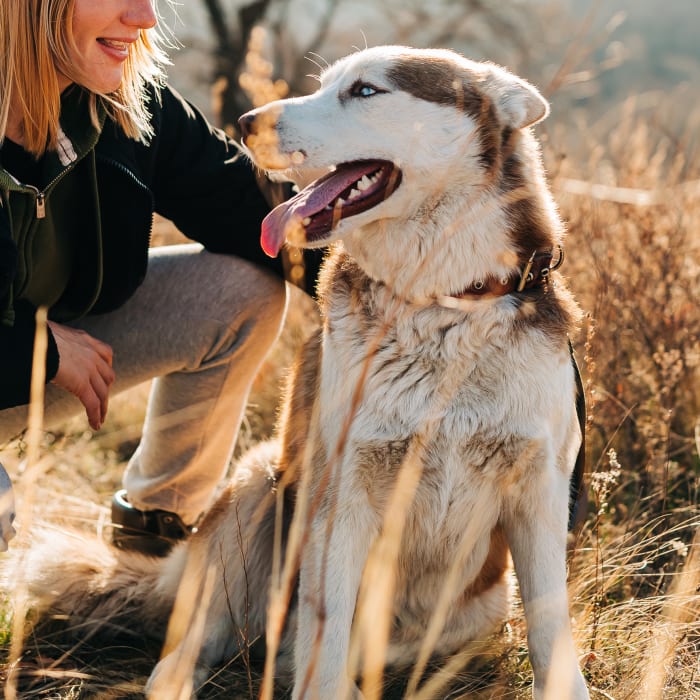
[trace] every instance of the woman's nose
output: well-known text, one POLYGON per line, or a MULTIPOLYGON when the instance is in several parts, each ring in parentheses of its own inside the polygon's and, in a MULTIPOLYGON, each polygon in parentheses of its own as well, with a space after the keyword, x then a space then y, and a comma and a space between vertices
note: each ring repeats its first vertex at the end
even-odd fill
POLYGON ((154 9, 152 0, 128 0, 126 9, 122 15, 121 20, 125 24, 143 29, 148 29, 154 27, 157 23, 157 16, 154 9))

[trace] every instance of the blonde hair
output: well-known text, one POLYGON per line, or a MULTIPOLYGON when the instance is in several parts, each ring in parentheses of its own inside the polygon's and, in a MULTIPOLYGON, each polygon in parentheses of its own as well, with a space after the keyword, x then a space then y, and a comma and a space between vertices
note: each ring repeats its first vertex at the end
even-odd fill
MULTIPOLYGON (((24 140, 23 148, 38 157, 57 146, 60 110, 59 73, 78 83, 80 79, 70 67, 69 50, 73 46, 72 21, 75 0, 1 0, 0 5, 0 143, 4 140, 10 113, 10 103, 14 104, 19 112, 14 118, 20 120, 24 140)), ((124 67, 124 77, 118 90, 107 95, 90 93, 89 106, 92 121, 97 126, 100 107, 104 107, 108 116, 118 124, 127 136, 144 142, 151 136, 150 117, 146 96, 149 86, 162 84, 164 77, 163 67, 169 62, 163 48, 164 38, 157 28, 142 30, 139 40, 132 45, 124 67)))

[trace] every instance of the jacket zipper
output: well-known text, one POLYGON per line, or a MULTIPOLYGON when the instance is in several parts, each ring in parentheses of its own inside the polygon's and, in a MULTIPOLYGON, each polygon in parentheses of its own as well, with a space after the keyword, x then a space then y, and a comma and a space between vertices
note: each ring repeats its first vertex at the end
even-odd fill
POLYGON ((46 215, 46 197, 48 192, 54 185, 57 182, 70 172, 78 161, 76 159, 63 170, 47 185, 41 190, 37 187, 33 185, 22 183, 10 173, 5 171, 19 187, 29 190, 34 193, 35 199, 35 219, 43 219, 46 215))
POLYGON ((9 173, 8 174, 17 185, 25 190, 29 190, 34 194, 35 200, 35 219, 41 219, 45 218, 46 212, 46 190, 40 190, 36 186, 22 183, 9 173))
POLYGON ((46 212, 46 196, 49 190, 60 180, 71 172, 80 159, 78 157, 69 164, 50 182, 41 190, 32 186, 28 186, 36 192, 36 218, 41 219, 45 218, 46 212))
POLYGON ((46 213, 45 208, 45 201, 46 197, 45 192, 37 190, 36 193, 36 218, 41 219, 45 218, 46 213))

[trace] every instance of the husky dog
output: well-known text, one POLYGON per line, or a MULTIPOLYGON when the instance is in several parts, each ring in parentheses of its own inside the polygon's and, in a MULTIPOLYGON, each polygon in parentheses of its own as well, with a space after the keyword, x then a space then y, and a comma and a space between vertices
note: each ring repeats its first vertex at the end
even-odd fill
POLYGON ((207 668, 236 652, 243 627, 250 639, 267 633, 270 653, 283 660, 293 654, 294 699, 361 697, 356 678, 380 678, 383 664, 418 664, 418 678, 430 654, 451 655, 498 629, 509 609, 511 556, 525 611, 535 699, 584 700, 589 696, 577 663, 568 610, 565 560, 570 479, 582 437, 576 415, 576 383, 568 342, 581 314, 556 270, 563 230, 543 174, 538 145, 529 127, 546 117, 549 105, 533 86, 496 65, 471 61, 451 51, 379 46, 352 54, 324 70, 315 94, 271 103, 240 117, 243 142, 260 168, 308 185, 269 214, 262 227, 262 246, 276 256, 284 245, 330 248, 317 288, 323 328, 307 341, 291 375, 275 439, 244 458, 197 533, 162 562, 77 541, 73 551, 51 544, 57 564, 40 563, 32 590, 51 597, 53 607, 90 623, 136 617, 149 627, 175 609, 165 650, 148 683, 151 696, 181 669, 183 649, 198 649, 194 685, 206 678, 207 668), (182 623, 186 588, 207 602, 200 621, 182 623), (270 623, 268 602, 290 602, 285 628, 270 623), (286 595, 273 568, 273 552, 293 574, 286 595), (270 599, 271 584, 283 595, 270 599))

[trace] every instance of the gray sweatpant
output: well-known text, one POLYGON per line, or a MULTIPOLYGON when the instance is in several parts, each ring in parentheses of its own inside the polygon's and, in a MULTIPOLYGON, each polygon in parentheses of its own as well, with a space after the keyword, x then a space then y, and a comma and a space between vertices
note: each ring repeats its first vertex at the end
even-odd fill
MULTIPOLYGON (((141 439, 122 479, 131 503, 141 509, 162 509, 178 513, 187 524, 193 523, 207 506, 228 465, 254 376, 278 334, 284 317, 286 298, 284 281, 239 258, 208 253, 195 243, 151 249, 146 279, 126 305, 111 313, 87 317, 71 324, 112 346, 116 378, 111 395, 154 378, 141 439)), ((45 425, 47 429, 84 410, 79 401, 65 391, 49 383, 46 390, 45 425)), ((10 439, 26 428, 27 406, 0 411, 0 443, 10 439)))

